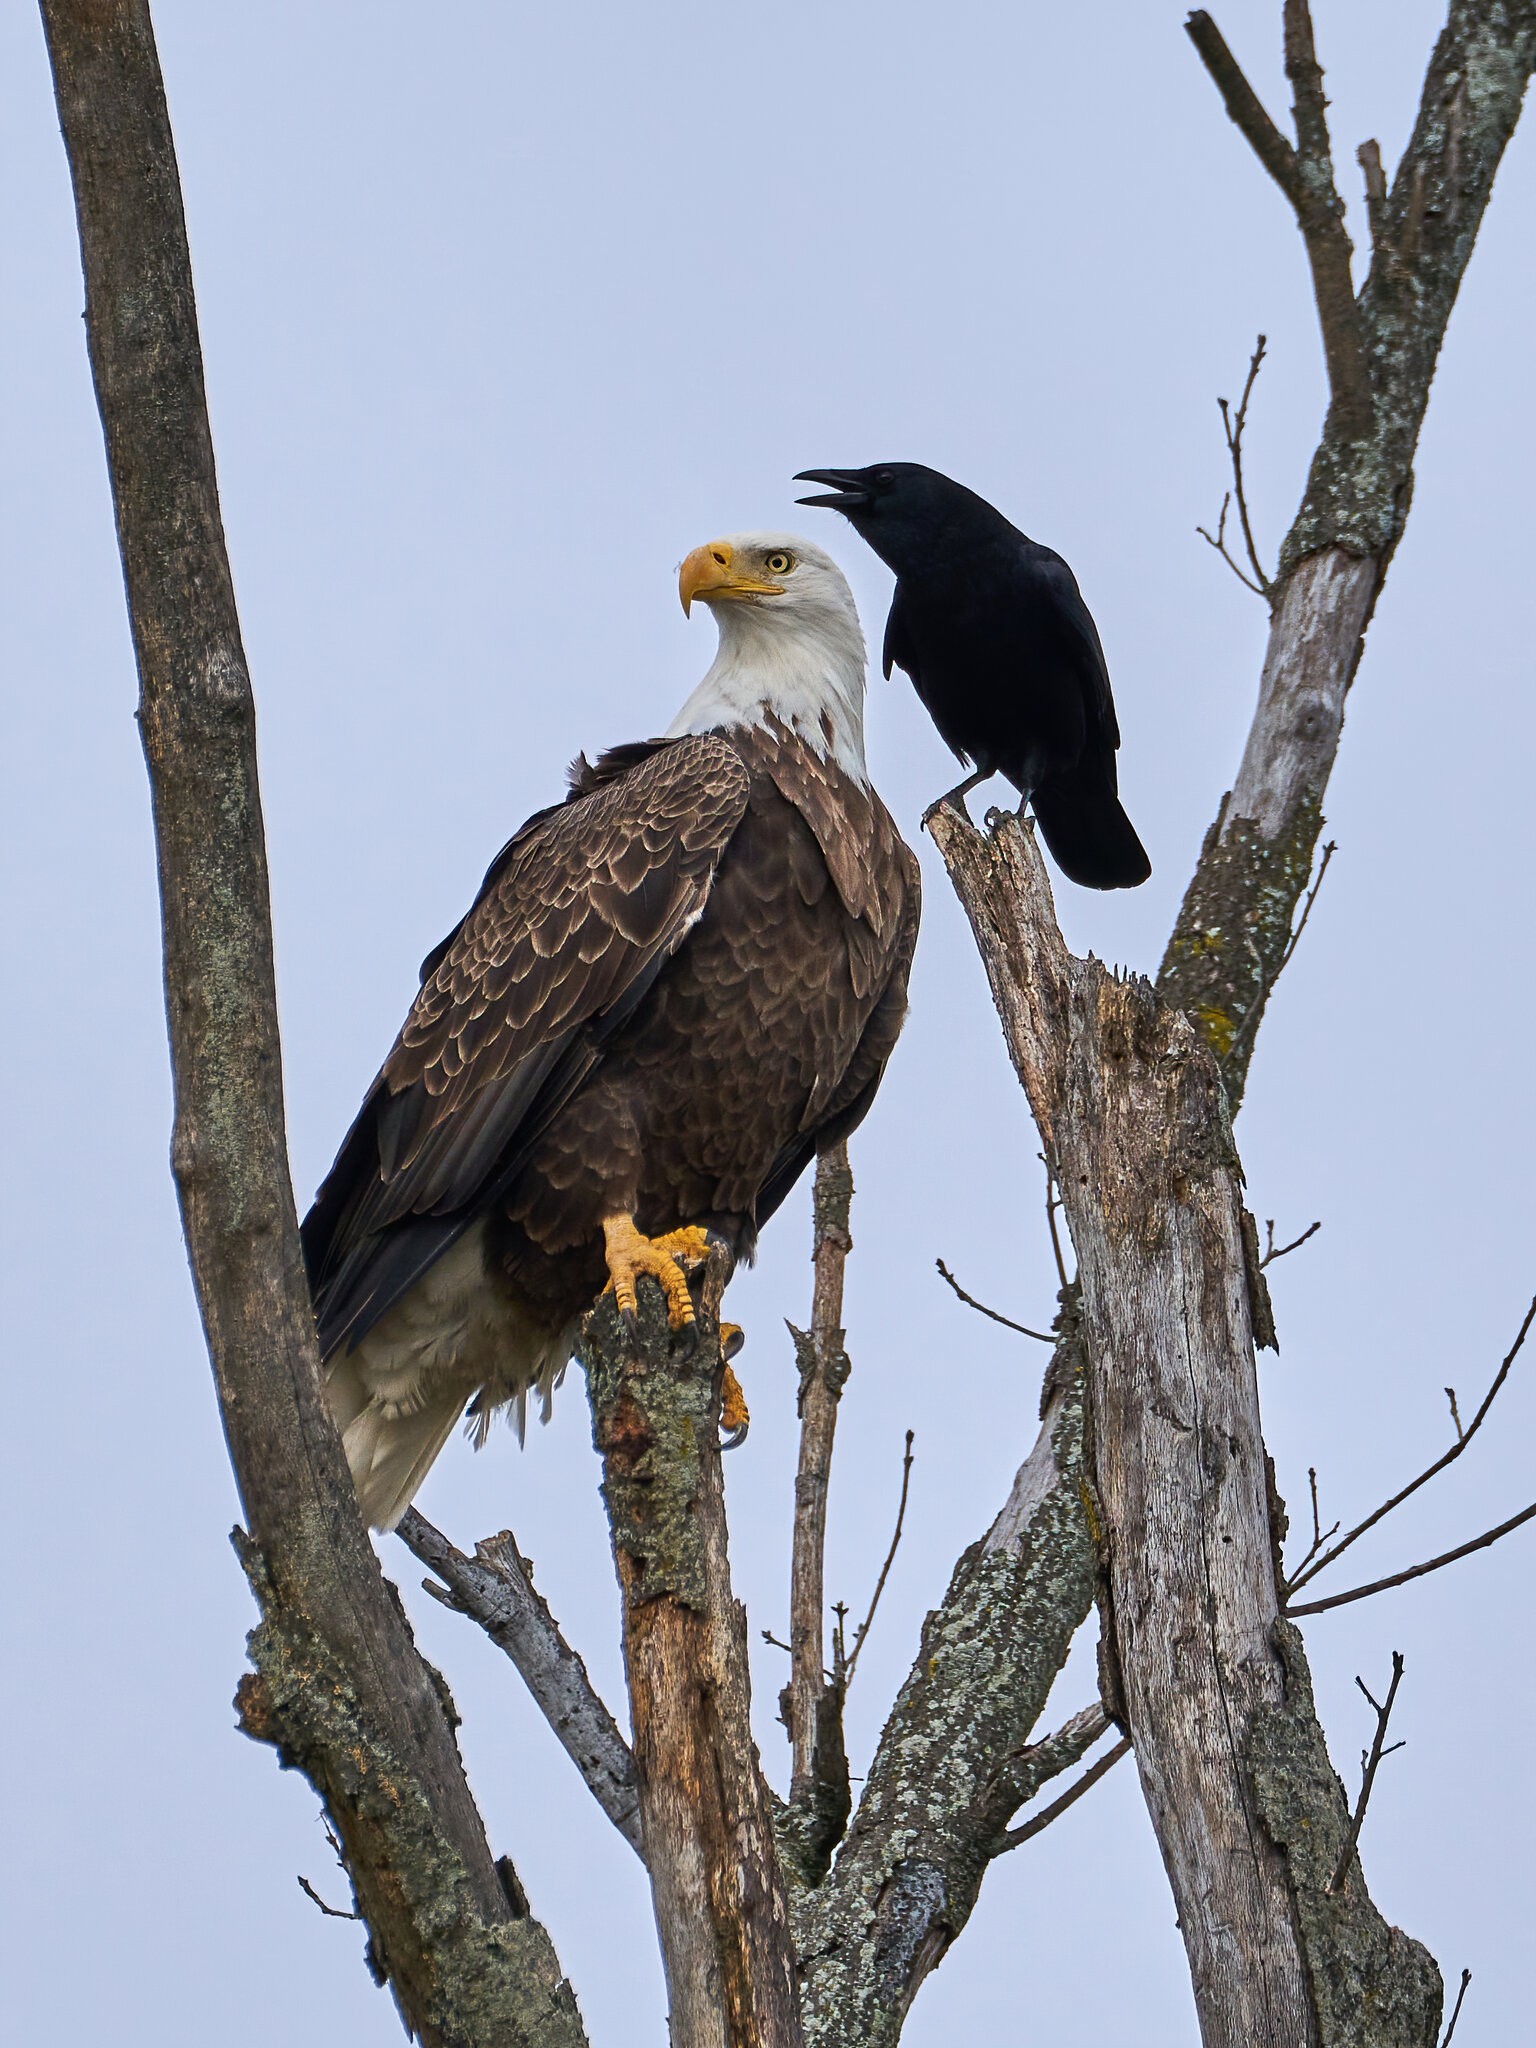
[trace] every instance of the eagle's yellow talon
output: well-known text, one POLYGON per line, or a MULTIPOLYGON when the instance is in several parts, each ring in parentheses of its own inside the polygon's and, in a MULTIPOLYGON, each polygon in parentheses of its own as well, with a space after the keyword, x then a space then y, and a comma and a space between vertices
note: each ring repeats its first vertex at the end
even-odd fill
MULTIPOLYGON (((750 1424, 750 1415, 740 1383, 730 1365, 725 1364, 722 1377, 720 1425, 723 1449, 735 1448, 746 1438, 750 1424)), ((728 1332, 733 1332, 739 1340, 741 1334, 737 1325, 723 1324, 721 1328, 722 1344, 726 1342, 728 1332)))
POLYGON ((620 1215, 603 1220, 605 1256, 617 1307, 627 1321, 633 1321, 637 1311, 635 1280, 644 1273, 658 1279, 667 1303, 670 1325, 675 1329, 694 1323, 695 1313, 687 1285, 686 1266, 699 1264, 708 1254, 707 1232, 697 1226, 686 1227, 654 1240, 641 1235, 631 1217, 620 1215))

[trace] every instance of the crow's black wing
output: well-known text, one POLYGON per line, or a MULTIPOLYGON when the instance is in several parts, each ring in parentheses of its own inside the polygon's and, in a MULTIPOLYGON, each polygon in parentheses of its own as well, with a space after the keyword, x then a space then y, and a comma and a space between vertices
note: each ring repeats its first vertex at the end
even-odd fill
POLYGON ((1107 665, 1096 625, 1083 599, 1073 572, 1063 559, 1050 550, 1031 542, 1031 575, 1043 597, 1052 606, 1055 622, 1073 653, 1082 683, 1088 733, 1111 751, 1119 749, 1120 736, 1107 665))

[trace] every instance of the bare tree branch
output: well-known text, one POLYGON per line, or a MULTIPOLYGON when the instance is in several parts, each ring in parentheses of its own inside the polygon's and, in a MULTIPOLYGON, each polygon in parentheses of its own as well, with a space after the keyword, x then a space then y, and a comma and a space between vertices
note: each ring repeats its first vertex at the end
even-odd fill
POLYGON ((325 1916, 353 1922, 362 1922, 363 1916, 356 1911, 334 1908, 326 1902, 307 1878, 300 1874, 297 1878, 297 1882, 302 1890, 325 1916))
MULTIPOLYGON (((1266 1242, 1264 1254, 1260 1261, 1261 1271, 1277 1260, 1289 1255, 1309 1241, 1322 1226, 1320 1220, 1315 1221, 1295 1239, 1282 1246, 1276 1246, 1274 1240, 1274 1219, 1266 1219, 1266 1242)), ((1314 1509, 1315 1505, 1315 1488, 1314 1484, 1314 1509)))
POLYGON ((1452 2013, 1441 2041, 1440 2048, 1449 2048, 1459 2019, 1464 1999, 1472 1978, 1471 1969, 1463 1968, 1461 1975, 1460 1984, 1452 2013))
POLYGON ((582 1658, 567 1644, 509 1530, 476 1543, 474 1559, 467 1557, 413 1507, 404 1516, 395 1532, 411 1553, 443 1583, 425 1582, 425 1591, 476 1622, 516 1666, 533 1698, 603 1811, 633 1848, 643 1857, 633 1757, 616 1723, 592 1685, 582 1658))
POLYGON ((847 1824, 852 1802, 842 1730, 842 1675, 827 1673, 825 1647, 825 1549, 829 1485, 839 1403, 851 1368, 842 1325, 844 1271, 852 1245, 850 1215, 854 1189, 846 1143, 840 1142, 818 1157, 813 1195, 813 1299, 810 1331, 790 1327, 800 1374, 798 1409, 801 1423, 791 1554, 790 1617, 791 1676, 781 1698, 781 1711, 792 1745, 791 1797, 780 1819, 780 1841, 796 1875, 804 1882, 818 1883, 847 1824))
POLYGON ((1519 1329, 1473 1419, 1463 1432, 1453 1410, 1459 1433, 1454 1443, 1437 1459, 1311 1563, 1304 1563, 1288 1584, 1288 1595, 1299 1591, 1371 1529, 1462 1456, 1478 1432, 1505 1383, 1536 1317, 1536 1298, 1532 1299, 1519 1329))
POLYGON ((942 1259, 938 1257, 934 1263, 939 1274, 961 1302, 1002 1326, 1037 1341, 1054 1344, 1056 1340, 1048 1333, 1033 1330, 997 1312, 973 1297, 961 1287, 942 1259))
POLYGON ((1242 1189, 1219 1075, 1185 1018, 1161 1005, 1150 988, 1066 952, 1032 833, 1014 814, 996 814, 988 837, 946 805, 929 824, 972 925, 1009 1046, 1062 1193, 1079 1263, 1095 1493, 1104 1529, 1114 1660, 1145 1794, 1175 1895, 1204 2039, 1249 2048, 1292 2048, 1299 2039, 1330 2038, 1319 2011, 1344 1952, 1368 1998, 1391 1996, 1413 2020, 1401 2037, 1429 2047, 1440 2018, 1439 1973, 1423 1948, 1387 1927, 1360 1885, 1325 1913, 1317 1903, 1334 1863, 1317 1866, 1315 1847, 1348 1829, 1312 1702, 1300 1641, 1282 1637, 1258 1399, 1242 1189), (1293 1846, 1293 1827, 1312 1830, 1306 1856, 1293 1846), (1263 1957, 1262 1967, 1234 1970, 1232 1956, 1263 1957), (1208 1731, 1226 1731, 1216 1755, 1208 1731))
MULTIPOLYGON (((845 1659, 839 1654, 837 1662, 844 1693, 851 1683, 861 1650, 870 1630, 892 1566, 901 1542, 908 1500, 913 1458, 914 1431, 907 1429, 905 1436, 901 1484, 897 1515, 890 1543, 875 1585, 864 1621, 857 1626, 851 1651, 845 1659)), ((841 1652, 841 1629, 839 1635, 839 1652, 841 1652)))
POLYGON ((1474 1539, 1434 1558, 1371 1583, 1310 1602, 1293 1603, 1288 1600, 1284 1612, 1292 1619, 1320 1613, 1376 1595, 1437 1571, 1495 1543, 1536 1517, 1536 1502, 1514 1516, 1474 1539))
POLYGON ((1335 1893, 1344 1886, 1356 1855, 1358 1840, 1374 1785, 1376 1773, 1383 1758, 1404 1746, 1401 1742, 1385 1748, 1385 1738, 1399 1685, 1404 1672, 1404 1660, 1400 1653, 1393 1652, 1391 1682, 1384 1702, 1378 1702, 1357 1675, 1356 1684, 1377 1715, 1377 1725, 1369 1753, 1362 1755, 1363 1774, 1360 1795, 1352 1816, 1347 1836, 1327 1889, 1335 1893))
POLYGON ((1357 148, 1357 160, 1363 175, 1366 206, 1374 258, 1379 260, 1388 253, 1386 217, 1387 187, 1379 143, 1371 138, 1357 148))
POLYGON ((633 1330, 606 1293, 586 1320, 581 1345, 623 1608, 623 1639, 643 1840, 667 1978, 672 2048, 798 2048, 803 2039, 787 1894, 776 1845, 772 1808, 752 1738, 745 1613, 731 1591, 718 1424, 724 1364, 717 1319, 729 1261, 717 1247, 699 1272, 697 1321, 672 1331, 660 1288, 643 1280, 633 1330))
POLYGON ((1301 230, 1311 270, 1337 429, 1351 436, 1364 430, 1370 419, 1371 394, 1352 279, 1352 249, 1334 179, 1320 67, 1317 60, 1307 0, 1284 0, 1285 64, 1293 92, 1299 146, 1293 148, 1264 109, 1210 15, 1202 10, 1190 15, 1185 28, 1223 98, 1226 109, 1292 207, 1301 230))
POLYGON ((807 2040, 818 2048, 893 2048, 913 1997, 970 1917, 998 1831, 1055 1768, 1066 1768, 1079 1752, 1039 1745, 1029 1766, 1021 1755, 1072 1640, 1092 1606, 1096 1569, 1083 1466, 1083 1384, 1075 1322, 1064 1309, 1063 1335, 1047 1376, 1048 1399, 1040 1434, 991 1530, 958 1561, 944 1600, 926 1619, 916 1656, 884 1728, 846 1841, 824 1883, 794 1899, 797 1950, 802 1962, 807 2040))
POLYGON ((1122 1737, 1065 1792, 1029 1820, 1009 1830, 999 1840, 996 1853, 1003 1853, 1019 1846, 1041 1833, 1096 1785, 1132 1748, 1129 1738, 1122 1737))
MULTIPOLYGON (((1376 254, 1353 317, 1370 380, 1368 420, 1354 417, 1351 320, 1344 302, 1348 249, 1330 172, 1313 154, 1313 175, 1261 107, 1207 13, 1192 15, 1188 30, 1231 114, 1301 218, 1314 268, 1335 402, 1312 462, 1303 502, 1281 550, 1259 701, 1238 775, 1207 838, 1159 973, 1159 991, 1189 1015, 1220 1060, 1231 1105, 1240 1105, 1259 1020, 1287 954, 1320 832, 1323 799, 1339 743, 1345 696, 1357 669, 1369 620, 1409 510, 1414 453, 1441 344, 1536 54, 1536 4, 1531 0, 1450 0, 1445 26, 1427 69, 1413 133, 1387 198, 1378 203, 1376 254)), ((1299 109, 1313 122, 1310 31, 1293 8, 1287 58, 1299 109)))
POLYGON ((1268 600, 1273 586, 1261 563, 1256 546, 1247 500, 1243 468, 1242 445, 1249 401, 1266 352, 1266 337, 1260 334, 1252 356, 1239 404, 1234 412, 1225 398, 1218 399, 1233 480, 1232 490, 1225 494, 1215 537, 1202 527, 1195 529, 1219 553, 1245 587, 1268 600), (1251 576, 1245 572, 1226 546, 1225 536, 1228 511, 1235 495, 1251 576))
POLYGON ((145 0, 43 0, 42 12, 77 205, 91 362, 104 431, 141 692, 140 724, 154 798, 176 1115, 172 1162, 227 1441, 249 1531, 238 1543, 262 1615, 238 1698, 243 1726, 309 1777, 339 1838, 374 1956, 413 2031, 427 2044, 574 2048, 585 2036, 547 1934, 529 1914, 517 1915, 470 1798, 442 1695, 418 1654, 365 1536, 322 1383, 286 1159, 279 1043, 252 699, 222 528, 178 172, 152 27, 145 0))

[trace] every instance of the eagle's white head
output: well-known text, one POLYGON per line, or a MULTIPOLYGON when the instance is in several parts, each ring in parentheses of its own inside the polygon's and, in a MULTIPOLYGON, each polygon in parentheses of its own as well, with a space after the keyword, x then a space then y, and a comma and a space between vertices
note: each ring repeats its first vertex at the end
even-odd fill
POLYGON ((773 713, 819 755, 831 758, 862 785, 868 784, 863 731, 866 649, 851 591, 839 567, 814 543, 790 534, 754 533, 719 538, 692 551, 680 566, 679 589, 685 613, 695 601, 710 605, 719 626, 719 646, 714 662, 669 729, 667 737, 763 723, 773 713))

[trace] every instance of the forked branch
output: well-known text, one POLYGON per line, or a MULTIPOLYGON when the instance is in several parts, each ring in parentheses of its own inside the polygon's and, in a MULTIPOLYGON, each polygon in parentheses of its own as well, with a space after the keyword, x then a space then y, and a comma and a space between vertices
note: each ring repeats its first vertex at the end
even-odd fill
POLYGON ((1292 89, 1297 141, 1293 146, 1270 117, 1208 12, 1192 12, 1185 29, 1222 96, 1227 111, 1294 210, 1309 259, 1336 424, 1344 433, 1363 433, 1371 418, 1372 397, 1352 276, 1352 248, 1334 178, 1321 67, 1317 61, 1308 0, 1284 0, 1285 67, 1292 89))
POLYGON ((1224 495, 1216 535, 1212 535, 1202 526, 1195 530, 1218 552, 1245 587, 1269 600, 1274 588, 1263 567, 1255 543, 1244 478, 1242 445, 1250 397, 1266 352, 1266 336, 1258 336, 1239 403, 1234 411, 1226 397, 1217 399, 1233 478, 1232 488, 1224 495), (1235 496, 1251 576, 1245 572, 1226 543, 1227 518, 1235 496))
MULTIPOLYGON (((1463 1455, 1482 1426, 1505 1383, 1536 1318, 1536 1298, 1532 1298, 1516 1336, 1470 1424, 1461 1429, 1457 1418, 1458 1435, 1444 1453, 1315 1559, 1304 1562, 1288 1583, 1288 1594, 1294 1595, 1346 1552, 1357 1541, 1463 1455)), ((1407 1577, 1418 1576, 1492 1541, 1524 1519, 1518 1516, 1513 1522, 1441 1559, 1379 1584, 1402 1583, 1407 1577)), ((1320 1607, 1287 1607, 1290 1613, 1320 1611, 1320 1607)), ((1371 1588, 1355 1592, 1348 1598, 1362 1598, 1371 1588)))
POLYGON ((476 1543, 473 1559, 464 1555, 414 1507, 402 1518, 396 1533, 413 1555, 437 1577, 423 1583, 427 1592, 477 1623, 514 1664, 534 1700, 604 1812, 637 1853, 643 1855, 633 1755, 612 1716, 591 1683, 583 1660, 566 1642, 509 1530, 476 1543))
POLYGON ((1338 1892, 1347 1881, 1379 1766, 1384 1757, 1403 1747, 1402 1741, 1385 1747, 1385 1738, 1404 1669, 1404 1660, 1400 1653, 1393 1652, 1391 1682, 1384 1702, 1378 1702, 1358 1675, 1356 1685, 1376 1713, 1377 1725, 1369 1752, 1362 1754, 1363 1775, 1360 1794, 1352 1816, 1344 1845, 1327 1888, 1331 1892, 1338 1892))

